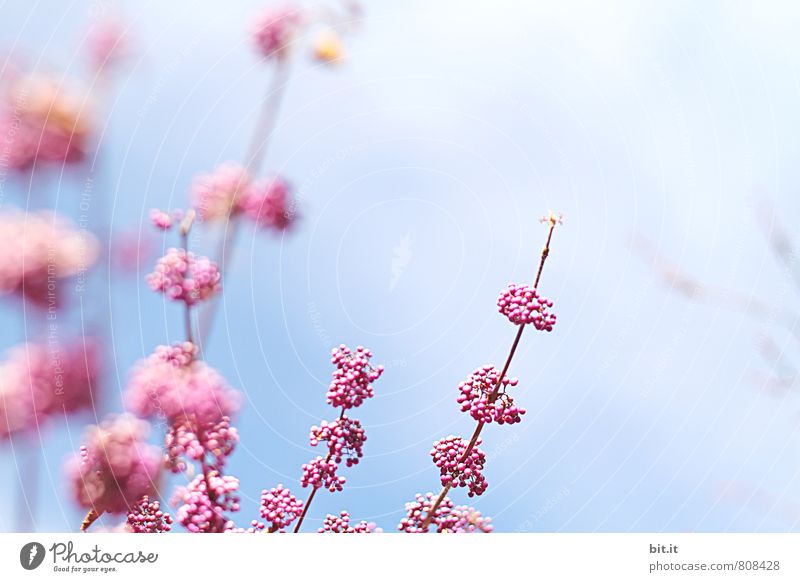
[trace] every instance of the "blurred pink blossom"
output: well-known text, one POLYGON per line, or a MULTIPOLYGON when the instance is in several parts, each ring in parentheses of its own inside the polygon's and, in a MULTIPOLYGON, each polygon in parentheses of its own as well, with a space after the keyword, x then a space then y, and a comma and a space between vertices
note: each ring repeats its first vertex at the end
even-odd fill
POLYGON ((162 417, 174 424, 190 418, 202 423, 218 423, 225 417, 230 417, 238 410, 240 402, 239 394, 229 386, 221 374, 196 357, 196 346, 188 341, 174 346, 159 346, 151 356, 137 364, 132 373, 126 393, 126 402, 131 411, 143 417, 162 417))
POLYGON ((256 182, 247 190, 241 204, 244 213, 260 227, 281 231, 286 229, 295 221, 294 203, 288 183, 282 177, 277 176, 256 182))
POLYGON ((40 307, 57 305, 56 284, 58 280, 77 275, 87 270, 96 260, 98 253, 98 243, 94 236, 87 232, 74 229, 70 222, 51 211, 26 213, 13 209, 0 213, 0 295, 18 293, 40 307))
POLYGON ((84 338, 80 341, 39 344, 29 343, 12 348, 0 366, 0 439, 7 438, 16 433, 38 431, 49 418, 63 415, 85 409, 93 408, 97 392, 96 381, 100 371, 100 348, 92 338, 84 338))
POLYGON ((266 8, 254 18, 251 28, 252 37, 256 48, 262 57, 267 60, 284 58, 287 54, 291 43, 299 33, 303 20, 303 12, 298 5, 288 5, 266 8))
POLYGON ((102 71, 117 64, 126 57, 130 49, 130 45, 126 30, 121 20, 109 17, 105 17, 94 24, 87 33, 86 40, 90 63, 95 70, 102 71))
POLYGON ((16 170, 26 170, 34 164, 58 164, 79 162, 84 158, 90 147, 90 140, 93 127, 92 105, 85 90, 78 87, 75 82, 60 76, 38 74, 11 74, 2 79, 0 90, 0 166, 16 170))
POLYGON ((128 512, 144 495, 155 495, 161 460, 159 448, 146 443, 149 427, 148 423, 127 414, 109 417, 98 426, 88 427, 85 445, 81 446, 80 453, 68 460, 65 468, 69 485, 78 504, 99 514, 128 512))
POLYGON ((203 220, 210 221, 227 218, 232 215, 238 214, 242 209, 241 204, 244 193, 250 188, 251 178, 245 168, 238 164, 230 162, 219 165, 212 173, 198 175, 193 181, 190 191, 191 203, 203 220))

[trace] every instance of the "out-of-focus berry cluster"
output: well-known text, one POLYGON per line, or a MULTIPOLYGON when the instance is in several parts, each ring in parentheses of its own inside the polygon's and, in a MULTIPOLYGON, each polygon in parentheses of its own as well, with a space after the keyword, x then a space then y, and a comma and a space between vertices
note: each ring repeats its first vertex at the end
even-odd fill
POLYGON ((51 211, 42 211, 26 213, 13 209, 8 209, 0 212, 0 296, 17 293, 39 308, 48 309, 59 306, 62 302, 60 281, 85 274, 97 258, 99 246, 95 237, 84 231, 75 229, 70 222, 51 211))
POLYGON ((67 414, 91 408, 94 404, 97 378, 100 371, 100 349, 92 337, 86 337, 80 342, 29 343, 12 348, 0 366, 0 441, 16 434, 39 431, 49 419, 62 417, 67 414))
POLYGON ((154 271, 147 277, 147 281, 152 290, 163 293, 172 300, 181 301, 191 306, 208 299, 219 293, 221 289, 221 276, 217 264, 206 257, 200 256, 181 248, 170 248, 165 255, 158 260, 154 271))
POLYGON ((126 414, 110 417, 98 426, 89 427, 84 445, 80 447, 79 455, 68 462, 67 467, 68 481, 77 502, 80 506, 98 513, 126 513, 142 496, 155 494, 161 459, 159 448, 146 443, 149 427, 148 423, 126 414))
MULTIPOLYGON (((254 181, 245 168, 229 161, 217 167, 212 173, 199 175, 194 180, 190 192, 190 196, 193 207, 204 221, 213 222, 240 215, 245 216, 262 228, 280 232, 287 229, 295 219, 294 203, 289 184, 279 176, 254 181)), ((166 213, 154 214, 150 217, 156 225, 165 230, 169 227, 166 213)))

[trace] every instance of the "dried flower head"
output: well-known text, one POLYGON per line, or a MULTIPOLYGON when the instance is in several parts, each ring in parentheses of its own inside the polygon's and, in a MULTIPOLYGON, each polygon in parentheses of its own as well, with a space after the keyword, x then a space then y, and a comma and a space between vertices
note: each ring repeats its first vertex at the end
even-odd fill
POLYGON ((316 60, 325 63, 335 63, 341 61, 345 53, 344 46, 340 37, 334 30, 327 28, 318 32, 315 37, 313 43, 313 54, 316 60))

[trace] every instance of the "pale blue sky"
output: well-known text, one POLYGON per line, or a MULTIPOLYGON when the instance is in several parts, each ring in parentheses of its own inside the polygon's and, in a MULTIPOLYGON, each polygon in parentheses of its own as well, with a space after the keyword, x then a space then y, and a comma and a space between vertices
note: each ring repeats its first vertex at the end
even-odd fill
MULTIPOLYGON (((245 230, 225 282, 225 307, 207 356, 247 398, 238 422, 243 441, 229 464, 245 495, 240 523, 255 517, 259 491, 280 482, 299 492, 300 465, 317 454, 307 443, 308 428, 333 412, 324 404, 329 348, 340 342, 369 345, 387 368, 373 399, 358 411, 369 437, 364 461, 347 472, 345 492, 317 495, 310 517, 313 523, 344 508, 391 531, 416 492, 439 490, 437 473, 427 454, 434 439, 471 432, 472 420, 457 411, 456 386, 474 367, 502 361, 515 331, 495 310, 496 294, 509 280, 530 280, 545 232, 536 219, 552 207, 565 213, 540 288, 554 300, 559 322, 553 334, 527 333, 510 372, 520 378, 520 403, 529 410, 521 425, 486 429, 488 493, 473 502, 504 531, 784 531, 798 528, 798 399, 793 392, 781 400, 760 392, 755 377, 768 370, 755 349, 758 336, 767 333, 792 356, 800 353, 778 324, 745 316, 718 300, 697 304, 671 292, 630 241, 641 234, 685 271, 706 283, 791 306, 798 298, 770 253, 753 206, 766 198, 787 226, 800 208, 797 190, 799 8, 781 3, 611 3, 428 2, 366 3, 366 19, 337 71, 306 63, 296 66, 265 169, 286 175, 298 189, 302 223, 284 239, 245 230), (722 500, 718 491, 732 481, 738 485, 722 500)), ((138 39, 136 57, 118 76, 94 191, 113 211, 114 229, 149 229, 144 217, 152 206, 182 206, 191 176, 224 160, 242 158, 269 70, 253 56, 245 34, 250 13, 265 2, 119 2, 138 39)), ((93 7, 114 3, 50 2, 0 3, 0 44, 22 50, 39 66, 79 71, 75 49, 93 7)), ((158 344, 180 338, 180 310, 146 290, 142 271, 137 278, 116 277, 113 287, 115 350, 108 408, 116 408, 129 366, 158 344)), ((79 441, 84 420, 50 431, 41 468, 38 525, 49 530, 73 529, 81 520, 60 482, 61 459, 79 441)), ((59 210, 73 215, 83 183, 60 181, 59 210)), ((3 312, 2 348, 23 339, 17 315, 3 312)), ((0 483, 11 491, 16 470, 7 446, 1 454, 0 483)), ((3 203, 25 204, 27 184, 8 186, 3 203)), ((0 498, 0 527, 10 529, 14 496, 0 498)))

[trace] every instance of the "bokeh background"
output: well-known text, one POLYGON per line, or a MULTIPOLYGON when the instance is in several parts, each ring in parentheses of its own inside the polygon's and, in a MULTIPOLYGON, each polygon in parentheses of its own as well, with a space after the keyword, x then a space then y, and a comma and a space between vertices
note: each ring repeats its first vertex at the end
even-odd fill
MULTIPOLYGON (((791 317, 783 310, 753 309, 755 299, 791 309, 800 298, 769 243, 782 222, 791 234, 798 211, 800 6, 779 2, 429 2, 411 0, 401 3, 369 1, 342 63, 334 67, 303 61, 296 63, 264 169, 293 182, 302 220, 284 237, 244 230, 226 276, 222 307, 206 356, 246 397, 237 425, 243 439, 228 468, 242 483, 241 524, 256 516, 260 489, 280 483, 299 490, 300 465, 318 453, 307 442, 309 426, 332 414, 323 400, 330 374, 329 349, 340 342, 368 345, 387 369, 373 398, 358 411, 370 437, 362 463, 348 471, 344 493, 317 495, 306 530, 343 508, 392 532, 416 492, 440 490, 428 449, 441 436, 471 433, 474 422, 455 405, 456 385, 482 363, 501 364, 515 331, 495 310, 496 293, 508 282, 531 280, 546 230, 537 221, 550 207, 565 214, 539 289, 554 301, 559 320, 552 334, 526 333, 510 373, 520 378, 519 402, 529 410, 521 425, 484 431, 489 491, 471 503, 493 518, 498 531, 791 531, 800 526, 798 411, 790 359, 800 355, 791 317), (766 337, 781 355, 781 390, 774 390, 775 362, 761 357, 766 337)), ((253 12, 267 2, 50 2, 0 2, 0 47, 35 67, 82 74, 81 40, 91 19, 109 9, 123 16, 134 40, 132 55, 114 75, 96 161, 90 168, 92 219, 112 224, 112 236, 134 233, 158 252, 177 241, 154 231, 146 217, 151 207, 184 208, 191 177, 244 154, 271 71, 253 52, 247 32, 253 12)), ((145 288, 150 263, 113 268, 111 284, 95 291, 109 300, 113 338, 99 415, 119 409, 129 368, 157 345, 182 339, 181 309, 145 288)), ((74 531, 82 518, 63 484, 62 461, 78 447, 90 414, 55 423, 28 447, 3 445, 0 455, 0 530, 14 530, 21 465, 39 465, 33 527, 45 531, 74 531)), ((87 183, 86 169, 27 180, 4 178, 2 206, 36 207, 40 200, 75 218, 87 183)), ((15 303, 0 312, 0 346, 6 349, 33 334, 15 303)), ((192 244, 211 249, 215 233, 202 231, 192 244)), ((468 500, 460 489, 451 495, 458 504, 468 500)))

